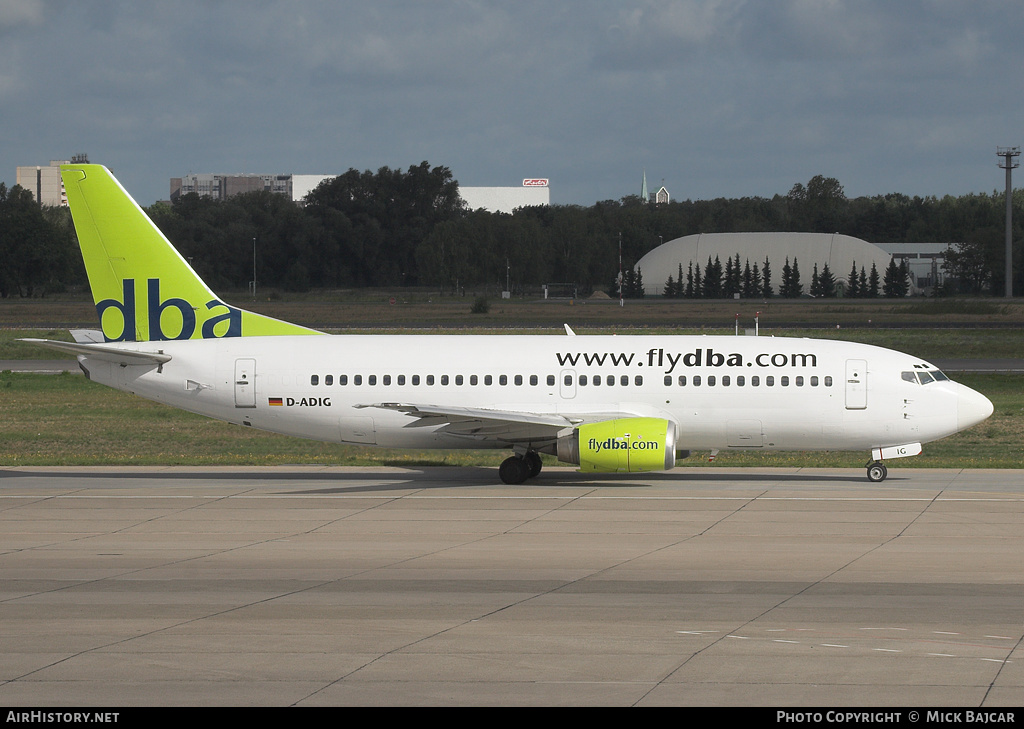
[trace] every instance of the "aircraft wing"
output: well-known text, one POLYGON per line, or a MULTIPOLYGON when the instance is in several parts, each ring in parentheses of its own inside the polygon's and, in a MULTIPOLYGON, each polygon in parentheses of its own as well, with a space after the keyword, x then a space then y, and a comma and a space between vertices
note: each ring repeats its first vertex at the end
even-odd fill
POLYGON ((440 432, 485 441, 499 441, 507 443, 549 441, 556 440, 560 432, 587 422, 596 422, 624 417, 630 417, 635 414, 621 412, 560 414, 478 408, 410 404, 405 403, 376 403, 355 406, 359 408, 380 408, 404 413, 415 419, 407 427, 437 427, 440 432))
POLYGON ((74 343, 41 339, 24 338, 18 340, 62 351, 123 365, 160 365, 171 360, 171 356, 163 353, 123 349, 116 347, 93 344, 74 343))

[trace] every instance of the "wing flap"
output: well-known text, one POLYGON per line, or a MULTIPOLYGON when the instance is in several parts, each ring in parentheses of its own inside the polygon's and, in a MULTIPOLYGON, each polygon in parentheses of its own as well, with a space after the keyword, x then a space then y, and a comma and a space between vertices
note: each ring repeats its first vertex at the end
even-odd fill
POLYGON ((433 427, 442 433, 485 441, 498 441, 508 443, 522 443, 554 440, 564 431, 585 423, 632 416, 632 413, 615 412, 589 413, 548 413, 481 408, 459 407, 384 402, 356 405, 357 408, 378 408, 403 413, 413 418, 406 427, 433 427))

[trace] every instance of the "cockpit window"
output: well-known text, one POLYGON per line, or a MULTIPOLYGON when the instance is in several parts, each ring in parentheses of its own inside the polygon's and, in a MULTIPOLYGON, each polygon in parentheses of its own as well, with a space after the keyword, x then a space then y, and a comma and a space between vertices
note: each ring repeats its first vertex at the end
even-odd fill
POLYGON ((905 371, 901 372, 901 376, 902 380, 912 383, 917 383, 924 385, 939 381, 948 381, 949 379, 945 374, 938 370, 932 370, 930 371, 905 371))

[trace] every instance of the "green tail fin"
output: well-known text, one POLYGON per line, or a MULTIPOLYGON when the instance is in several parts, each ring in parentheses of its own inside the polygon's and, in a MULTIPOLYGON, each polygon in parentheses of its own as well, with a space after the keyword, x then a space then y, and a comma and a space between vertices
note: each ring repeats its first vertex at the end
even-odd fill
POLYGON ((228 337, 321 334, 317 331, 232 307, 220 300, 207 286, 105 167, 98 165, 61 165, 61 173, 104 336, 107 341, 156 341, 178 339, 207 339, 228 337))

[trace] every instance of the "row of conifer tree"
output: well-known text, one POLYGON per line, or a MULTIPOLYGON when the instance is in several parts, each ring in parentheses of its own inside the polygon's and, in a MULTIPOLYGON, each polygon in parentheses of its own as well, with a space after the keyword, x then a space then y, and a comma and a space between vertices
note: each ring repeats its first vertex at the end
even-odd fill
MULTIPOLYGON (((769 259, 751 264, 748 258, 741 266, 740 256, 737 252, 733 257, 727 258, 724 267, 719 257, 709 258, 703 269, 691 261, 684 272, 683 264, 679 262, 676 276, 669 276, 662 290, 662 296, 666 298, 734 298, 737 293, 742 298, 799 298, 806 295, 816 298, 877 298, 881 296, 892 298, 904 297, 910 293, 910 271, 905 260, 892 258, 883 276, 879 274, 876 264, 872 263, 870 271, 854 262, 845 280, 838 281, 826 262, 820 270, 815 262, 809 288, 802 283, 798 259, 786 257, 778 287, 774 286, 772 267, 769 259)), ((621 276, 621 293, 624 298, 642 298, 645 294, 641 270, 626 269, 621 276)), ((608 293, 617 297, 620 292, 620 283, 617 276, 608 293)))

